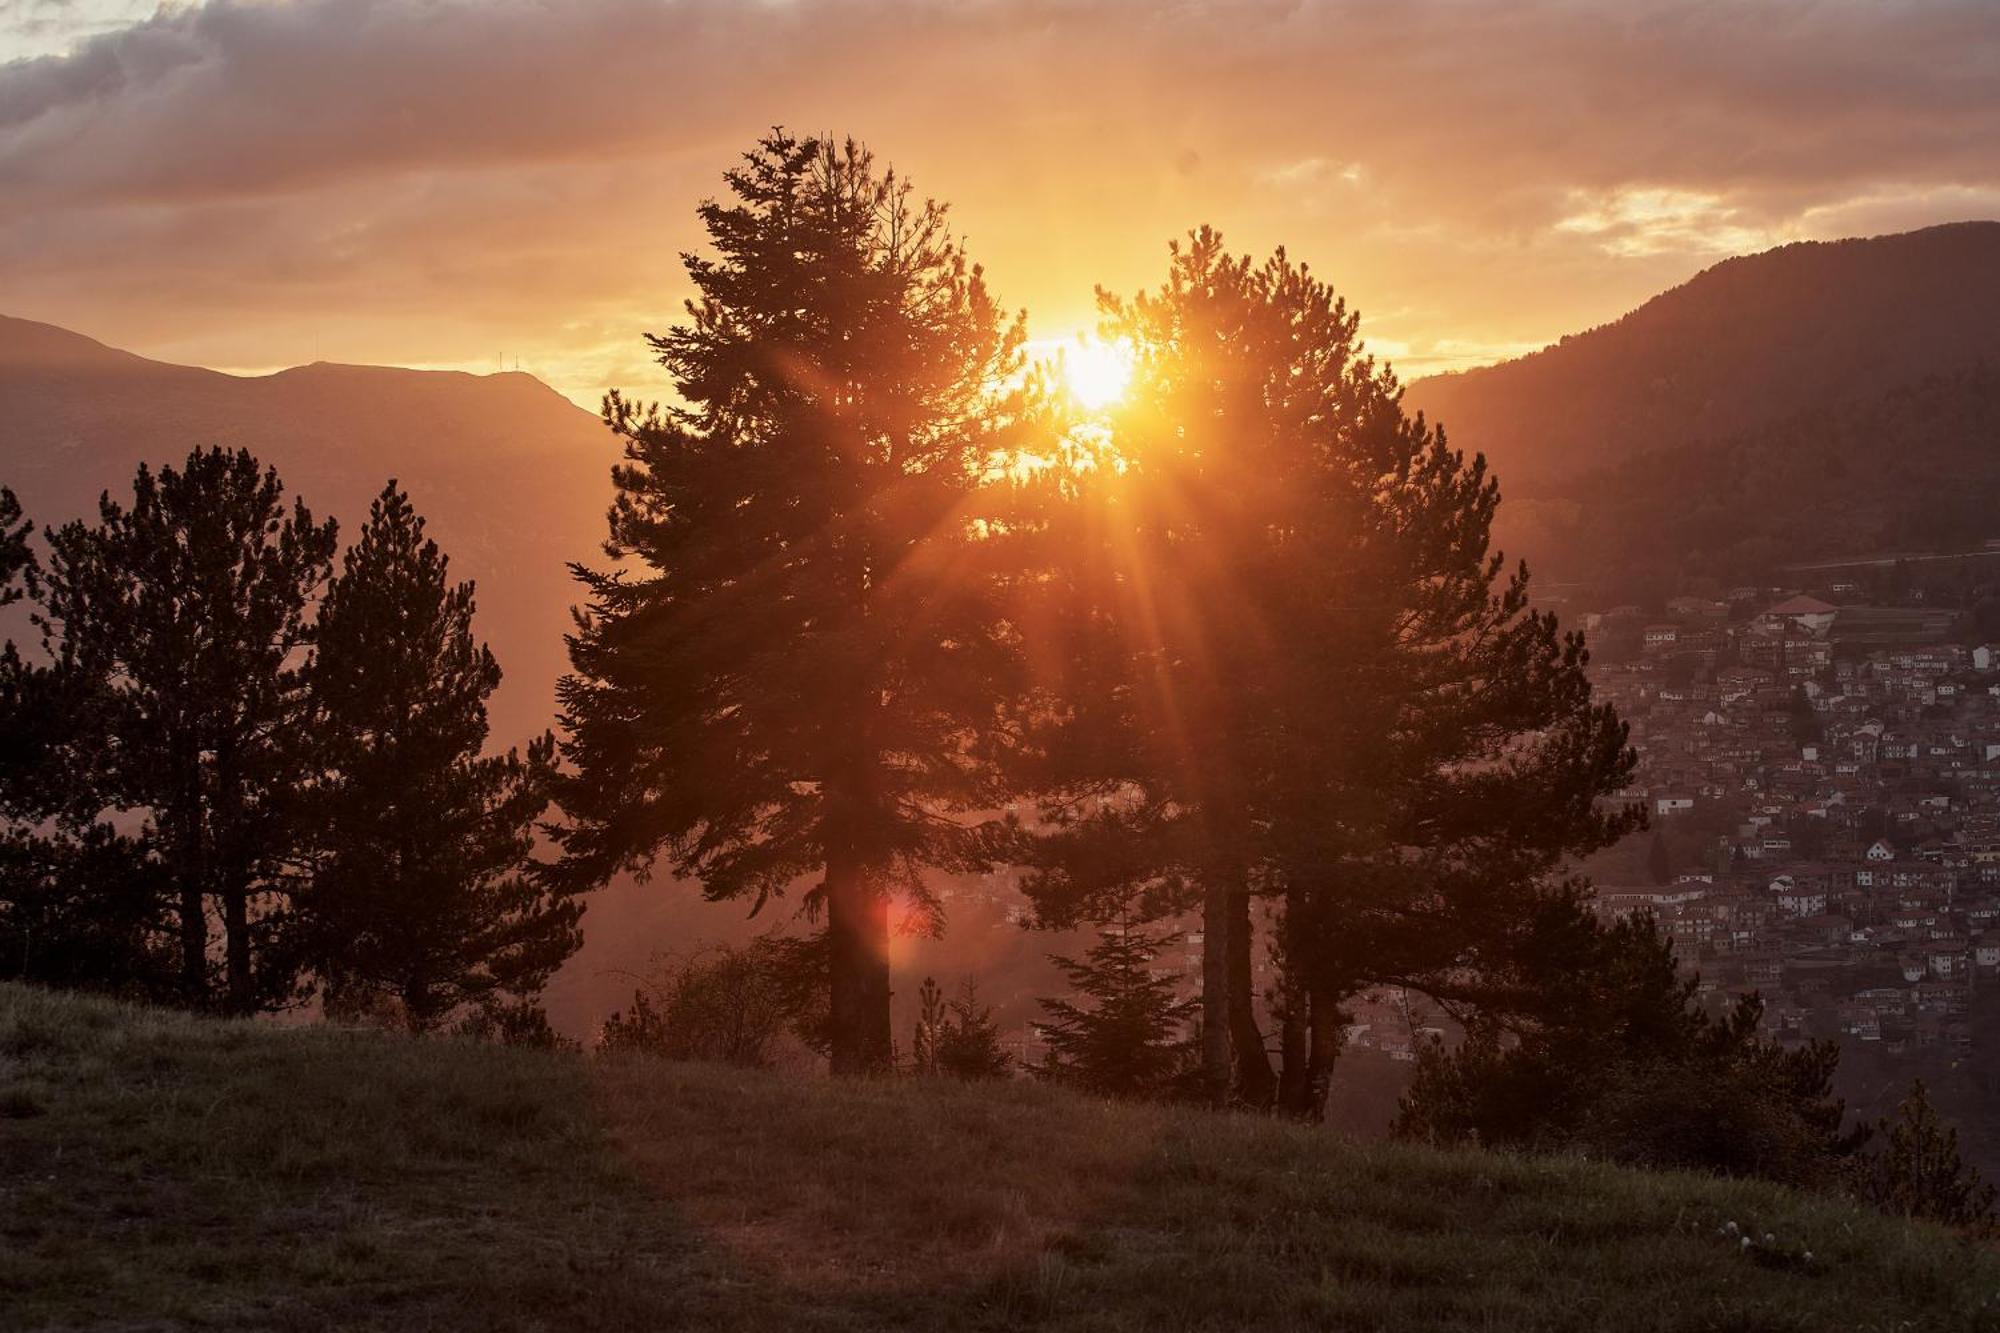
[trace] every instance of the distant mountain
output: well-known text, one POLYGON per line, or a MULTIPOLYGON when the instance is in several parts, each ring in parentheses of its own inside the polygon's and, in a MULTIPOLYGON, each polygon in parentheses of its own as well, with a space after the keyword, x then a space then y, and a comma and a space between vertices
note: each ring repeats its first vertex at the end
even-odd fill
POLYGON ((1561 581, 1586 581, 1604 590, 1600 600, 1643 600, 1703 586, 1800 581, 1786 567, 1836 558, 1973 551, 2000 534, 2000 365, 1987 365, 1919 379, 1864 401, 1814 408, 1725 437, 1643 454, 1569 484, 1566 497, 1504 503, 1506 541, 1561 581))
POLYGON ((178 463, 196 446, 245 447, 278 469, 290 493, 341 521, 343 544, 357 533, 370 500, 391 475, 403 482, 460 577, 478 581, 477 632, 490 641, 506 675, 493 709, 494 741, 511 745, 551 724, 554 682, 565 664, 562 638, 577 591, 564 562, 593 557, 602 538, 615 443, 599 421, 529 375, 477 375, 317 363, 265 376, 245 377, 151 361, 47 324, 0 317, 0 485, 12 486, 37 525, 94 515, 101 491, 127 496, 138 463, 178 463))
POLYGON ((1866 403, 1922 377, 2000 361, 2000 223, 1976 221, 1869 239, 1801 243, 1722 262, 1610 324, 1567 338, 1540 352, 1498 365, 1415 381, 1406 400, 1443 422, 1454 444, 1488 454, 1509 499, 1564 495, 1576 479, 1643 454, 1725 438, 1839 403, 1866 403))

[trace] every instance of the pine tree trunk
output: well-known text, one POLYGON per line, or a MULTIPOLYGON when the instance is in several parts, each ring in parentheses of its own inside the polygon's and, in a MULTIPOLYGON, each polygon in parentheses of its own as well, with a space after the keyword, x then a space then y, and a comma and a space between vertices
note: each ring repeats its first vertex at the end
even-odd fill
POLYGON ((1270 1108, 1276 1092, 1276 1080, 1255 1012, 1255 993, 1252 957, 1254 938, 1248 890, 1239 881, 1228 888, 1228 932, 1227 951, 1228 1015, 1236 1068, 1237 1096, 1243 1104, 1259 1110, 1270 1108))
POLYGON ((888 946, 888 900, 857 858, 845 853, 828 862, 826 880, 830 957, 830 1069, 835 1076, 856 1077, 889 1071, 892 1051, 888 946))
POLYGON ((1310 1036, 1310 999, 1304 976, 1306 954, 1301 937, 1305 913, 1304 891, 1296 886, 1286 890, 1283 923, 1283 1009, 1281 1021, 1281 1061, 1277 1101, 1278 1110, 1290 1115, 1304 1116, 1308 1097, 1310 1036))
POLYGON ((215 760, 214 839, 219 872, 225 940, 226 986, 228 1011, 239 1016, 254 1013, 257 1007, 253 982, 249 923, 248 919, 249 875, 245 868, 247 848, 244 844, 242 782, 238 765, 238 747, 233 736, 218 741, 215 760))
MULTIPOLYGON (((1309 1083, 1310 1022, 1308 1014, 1299 1011, 1307 1004, 1303 994, 1292 993, 1287 996, 1287 1010, 1281 1023, 1281 1061, 1278 1085, 1277 1108, 1288 1115, 1303 1116, 1307 1107, 1309 1083)), ((1288 991, 1296 990, 1288 985, 1288 991)))
POLYGON ((1347 1019, 1337 998, 1325 988, 1315 988, 1311 993, 1310 1043, 1304 1104, 1300 1115, 1314 1121, 1322 1120, 1325 1115, 1334 1063, 1340 1051, 1347 1019))
POLYGON ((435 1008, 429 987, 417 981, 406 979, 399 989, 404 1012, 404 1019, 407 1030, 413 1033, 424 1033, 430 1031, 436 1024, 435 1008))
POLYGON ((179 808, 170 812, 170 840, 178 864, 175 868, 179 897, 179 925, 181 944, 181 982, 184 1002, 192 1008, 205 1008, 209 1000, 207 970, 208 939, 199 775, 191 758, 179 763, 184 781, 179 808))
POLYGON ((181 985, 185 1002, 191 1007, 205 1007, 207 1000, 207 956, 208 936, 204 896, 199 876, 191 867, 183 866, 179 875, 179 907, 181 946, 181 985))
POLYGON ((229 1011, 239 1016, 254 1013, 257 1007, 252 977, 248 911, 248 892, 239 886, 232 886, 222 894, 226 952, 227 993, 229 1011))
POLYGON ((1202 1073, 1210 1103, 1220 1107, 1227 1103, 1230 1083, 1230 1052, 1228 948, 1229 926, 1227 885, 1211 881, 1204 889, 1201 1016, 1202 1073))

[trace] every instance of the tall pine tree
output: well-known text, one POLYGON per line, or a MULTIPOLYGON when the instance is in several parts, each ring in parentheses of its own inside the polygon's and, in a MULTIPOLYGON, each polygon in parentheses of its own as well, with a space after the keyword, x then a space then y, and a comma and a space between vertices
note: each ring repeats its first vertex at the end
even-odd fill
POLYGON ((1315 1106, 1345 1021, 1342 1002, 1370 983, 1462 982, 1500 930, 1523 931, 1561 856, 1591 849, 1630 826, 1596 802, 1624 784, 1632 762, 1621 723, 1589 700, 1581 645, 1527 606, 1525 570, 1509 575, 1487 541, 1498 492, 1482 463, 1449 448, 1441 431, 1403 413, 1395 377, 1360 352, 1357 318, 1325 283, 1281 253, 1261 264, 1230 254, 1206 228, 1173 249, 1166 284, 1128 300, 1102 295, 1102 335, 1135 349, 1131 401, 1108 422, 1120 462, 1079 488, 1077 558, 1058 597, 1068 601, 1065 706, 1046 709, 1050 836, 1030 888, 1045 921, 1105 918, 1133 903, 1153 914, 1200 907, 1203 926, 1203 1068, 1212 1098, 1234 1089, 1243 1103, 1315 1106), (1252 899, 1280 904, 1284 1073, 1274 1074, 1254 1009, 1252 899))
MULTIPOLYGON (((24 659, 11 639, 0 647, 0 978, 26 979, 41 984, 116 991, 136 998, 171 999, 175 988, 169 915, 159 872, 142 837, 132 837, 95 818, 98 812, 66 776, 81 756, 64 743, 75 713, 45 664, 24 659)), ((0 609, 29 596, 35 561, 29 539, 31 528, 11 490, 0 489, 0 609)))
POLYGON ((990 812, 1007 794, 989 752, 999 691, 1016 651, 978 513, 982 481, 1008 422, 1007 386, 1020 366, 1022 323, 999 310, 936 203, 917 203, 906 181, 878 170, 864 148, 772 132, 727 177, 731 198, 700 210, 714 253, 684 261, 697 293, 684 324, 650 339, 683 404, 645 411, 613 392, 605 419, 628 442, 607 550, 620 569, 578 572, 590 594, 561 694, 573 777, 562 783, 564 874, 586 884, 663 859, 712 898, 763 901, 808 880, 808 909, 824 908, 830 945, 831 1066, 840 1075, 882 1070, 891 1062, 888 948, 889 896, 898 890, 935 915, 924 872, 978 870, 994 855, 990 812))
POLYGON ((104 496, 96 526, 78 520, 50 534, 39 618, 65 714, 67 762, 45 770, 71 810, 143 813, 146 837, 173 886, 183 1001, 243 1013, 285 1004, 295 996, 299 973, 284 908, 296 823, 294 801, 307 770, 300 675, 308 633, 307 606, 329 571, 336 538, 333 522, 316 523, 302 502, 286 510, 280 479, 246 452, 192 452, 181 469, 139 467, 129 507, 104 496), (224 947, 222 985, 211 974, 209 906, 221 917, 224 947))
POLYGON ((449 581, 448 560, 393 480, 371 506, 369 521, 326 591, 317 620, 315 655, 309 672, 310 726, 321 776, 311 793, 312 885, 302 902, 311 919, 313 958, 334 1009, 391 1011, 413 1031, 432 1030, 468 1008, 490 1011, 531 1002, 551 974, 579 946, 580 903, 545 886, 531 867, 536 821, 547 806, 554 773, 552 736, 538 738, 522 753, 482 756, 488 733, 486 702, 501 680, 500 666, 473 634, 474 587, 449 581))

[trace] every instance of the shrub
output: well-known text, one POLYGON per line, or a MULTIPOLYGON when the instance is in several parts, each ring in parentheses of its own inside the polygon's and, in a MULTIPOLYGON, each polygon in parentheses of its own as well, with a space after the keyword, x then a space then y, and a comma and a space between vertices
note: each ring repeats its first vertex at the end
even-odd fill
POLYGON ((998 1030, 992 1020, 992 1009, 978 1002, 976 985, 969 977, 963 983, 960 996, 947 1003, 933 978, 926 977, 920 990, 920 1014, 912 1042, 912 1071, 922 1076, 943 1076, 971 1080, 1006 1077, 1015 1063, 1002 1049, 998 1030))
POLYGON ((1894 1115, 1878 1122, 1884 1146, 1866 1160, 1860 1171, 1861 1193, 1876 1206, 1889 1214, 1935 1221, 1988 1239, 2000 1232, 1994 1213, 1997 1191, 1959 1154, 1956 1130, 1941 1123, 1922 1080, 1918 1078, 1894 1115))
POLYGON ((1742 997, 1720 1020, 1705 1016, 1695 1004, 1696 979, 1678 976, 1669 943, 1648 916, 1598 930, 1592 951, 1559 983, 1562 990, 1534 1019, 1506 1028, 1496 1020, 1478 1021, 1456 1051, 1436 1042, 1421 1053, 1414 1081, 1398 1112, 1397 1134, 1442 1143, 1472 1141, 1531 1150, 1571 1151, 1653 1167, 1705 1170, 1807 1186, 1839 1184, 1868 1130, 1844 1131, 1845 1105, 1830 1092, 1839 1052, 1828 1042, 1790 1050, 1757 1036, 1763 1007, 1756 995, 1742 997))
POLYGON ((653 981, 635 992, 630 1008, 612 1014, 602 1026, 596 1047, 604 1051, 637 1051, 677 1060, 697 1060, 753 1067, 769 1066, 774 1061, 780 1041, 789 1029, 811 1043, 823 1020, 809 998, 816 990, 801 973, 813 960, 796 946, 812 942, 767 935, 743 947, 712 946, 668 962, 653 981))
POLYGON ((475 1010, 459 1022, 455 1030, 458 1034, 509 1046, 548 1050, 575 1049, 579 1043, 556 1032, 539 1002, 531 998, 511 1001, 495 1001, 475 1010))

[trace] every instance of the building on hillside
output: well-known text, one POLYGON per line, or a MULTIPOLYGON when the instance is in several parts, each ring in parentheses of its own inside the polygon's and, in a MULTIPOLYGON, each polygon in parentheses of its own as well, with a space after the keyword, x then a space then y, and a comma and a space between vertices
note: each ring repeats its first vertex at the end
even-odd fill
POLYGON ((1766 609, 1757 619, 1761 628, 1781 632, 1788 624, 1815 636, 1824 634, 1833 623, 1840 608, 1811 596, 1799 595, 1784 600, 1766 609))

